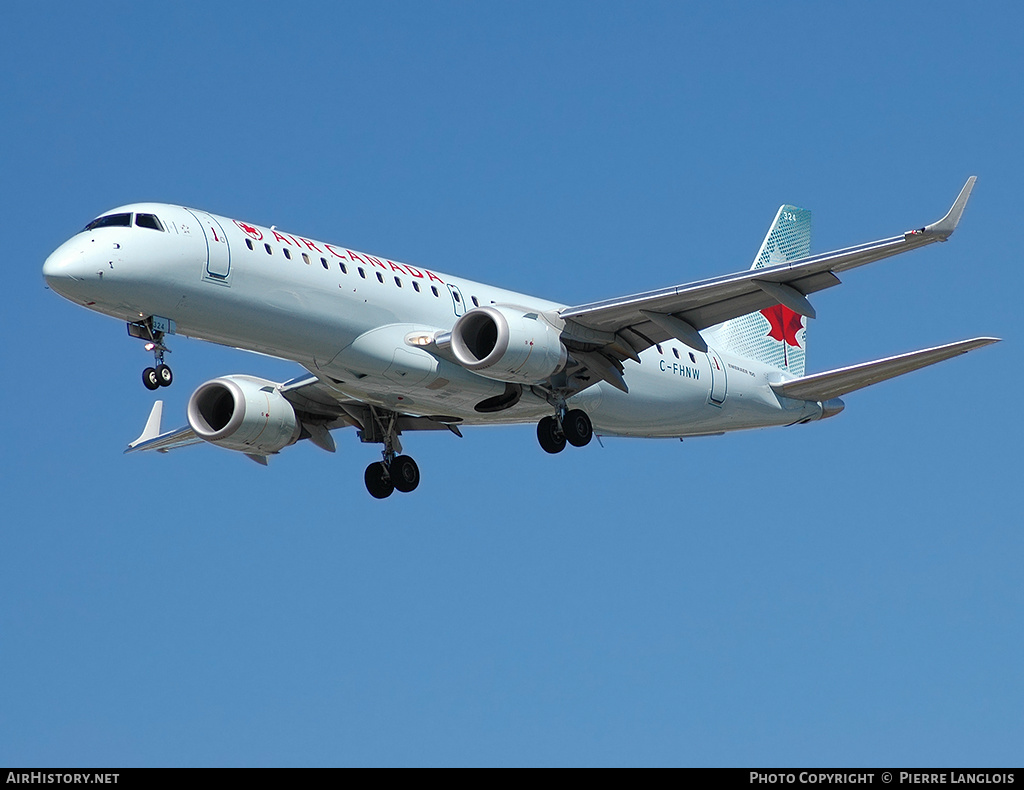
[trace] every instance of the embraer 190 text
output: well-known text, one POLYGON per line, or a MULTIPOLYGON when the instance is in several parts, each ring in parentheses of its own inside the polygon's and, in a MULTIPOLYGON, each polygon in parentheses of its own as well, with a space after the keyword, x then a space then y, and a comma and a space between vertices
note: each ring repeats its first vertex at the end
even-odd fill
POLYGON ((161 428, 163 401, 156 401, 142 434, 126 451, 164 450, 207 441, 261 462, 303 438, 333 453, 332 429, 354 427, 361 441, 383 445, 383 459, 365 469, 366 488, 377 499, 418 487, 417 463, 401 452, 400 435, 421 430, 447 430, 460 437, 462 426, 535 422, 541 448, 550 453, 588 444, 594 434, 640 437, 687 437, 814 421, 839 414, 846 393, 995 342, 996 338, 976 338, 816 374, 805 374, 806 319, 816 316, 807 295, 838 284, 841 272, 946 239, 956 227, 976 179, 971 176, 946 216, 934 223, 890 238, 810 256, 810 211, 782 205, 749 271, 594 303, 568 306, 269 228, 179 206, 155 203, 126 205, 101 215, 51 254, 42 268, 48 285, 67 299, 128 323, 128 334, 144 341, 155 360, 142 376, 151 391, 172 383, 172 371, 164 362, 168 336, 180 334, 294 361, 308 372, 283 384, 237 373, 202 383, 187 402, 187 426, 165 433, 161 428))

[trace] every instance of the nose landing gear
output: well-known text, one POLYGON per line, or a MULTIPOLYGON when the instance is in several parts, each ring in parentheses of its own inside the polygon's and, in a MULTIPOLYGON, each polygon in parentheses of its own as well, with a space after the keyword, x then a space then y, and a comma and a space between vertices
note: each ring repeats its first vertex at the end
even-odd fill
POLYGON ((155 390, 162 386, 169 386, 173 380, 173 374, 169 366, 162 362, 162 352, 160 352, 158 358, 156 367, 147 367, 143 372, 142 376, 144 385, 151 390, 155 390))
POLYGON ((173 381, 173 374, 170 367, 164 361, 164 354, 171 352, 163 343, 165 332, 154 327, 152 317, 145 321, 128 324, 128 332, 130 336, 147 341, 144 348, 154 354, 154 366, 145 368, 142 375, 143 382, 147 389, 154 390, 169 386, 173 381))
POLYGON ((154 352, 155 360, 155 367, 146 367, 142 375, 144 385, 150 390, 155 390, 161 387, 170 386, 173 380, 173 374, 170 367, 163 362, 163 354, 170 350, 160 344, 148 343, 146 349, 154 352))

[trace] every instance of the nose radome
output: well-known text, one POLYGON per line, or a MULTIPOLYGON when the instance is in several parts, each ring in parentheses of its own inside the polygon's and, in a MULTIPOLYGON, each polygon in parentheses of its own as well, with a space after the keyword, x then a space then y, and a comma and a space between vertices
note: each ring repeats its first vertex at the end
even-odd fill
POLYGON ((82 282, 91 274, 95 276, 95 266, 89 261, 85 251, 79 243, 69 242, 62 245, 45 260, 42 270, 43 275, 49 287, 61 295, 71 298, 76 285, 82 282))
POLYGON ((63 245, 47 257, 43 265, 43 276, 48 282, 52 279, 70 276, 70 271, 73 267, 72 265, 76 259, 80 258, 82 254, 80 250, 67 249, 67 245, 63 245))

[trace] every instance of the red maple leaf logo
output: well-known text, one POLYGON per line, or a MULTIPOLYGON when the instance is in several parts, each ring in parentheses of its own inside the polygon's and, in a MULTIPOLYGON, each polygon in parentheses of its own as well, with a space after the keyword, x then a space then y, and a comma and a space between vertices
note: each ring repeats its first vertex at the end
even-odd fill
POLYGON ((258 241, 262 240, 263 236, 262 232, 257 228, 251 225, 235 220, 235 224, 248 235, 255 240, 258 241))
POLYGON ((803 316, 779 303, 771 307, 759 311, 770 323, 769 336, 778 341, 782 341, 791 346, 800 348, 796 335, 803 327, 803 316))

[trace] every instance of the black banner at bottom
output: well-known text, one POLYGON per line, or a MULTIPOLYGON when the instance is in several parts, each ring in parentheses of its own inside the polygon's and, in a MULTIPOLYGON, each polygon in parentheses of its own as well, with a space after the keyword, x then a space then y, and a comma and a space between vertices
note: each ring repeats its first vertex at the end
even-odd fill
MULTIPOLYGON (((973 785, 1013 785, 1021 781, 1021 769, 981 769, 973 768, 939 769, 920 768, 910 769, 881 768, 843 769, 820 768, 752 769, 708 768, 683 768, 688 772, 714 773, 720 779, 728 779, 734 783, 759 786, 802 785, 871 785, 876 787, 919 785, 954 785, 965 789, 973 785)), ((66 768, 0 768, 0 779, 5 787, 16 785, 71 785, 132 786, 143 781, 152 781, 154 772, 184 770, 193 771, 216 770, 222 777, 224 770, 266 770, 250 768, 158 768, 104 768, 100 769, 66 768)), ((314 770, 342 770, 338 768, 326 769, 322 767, 314 770)))

